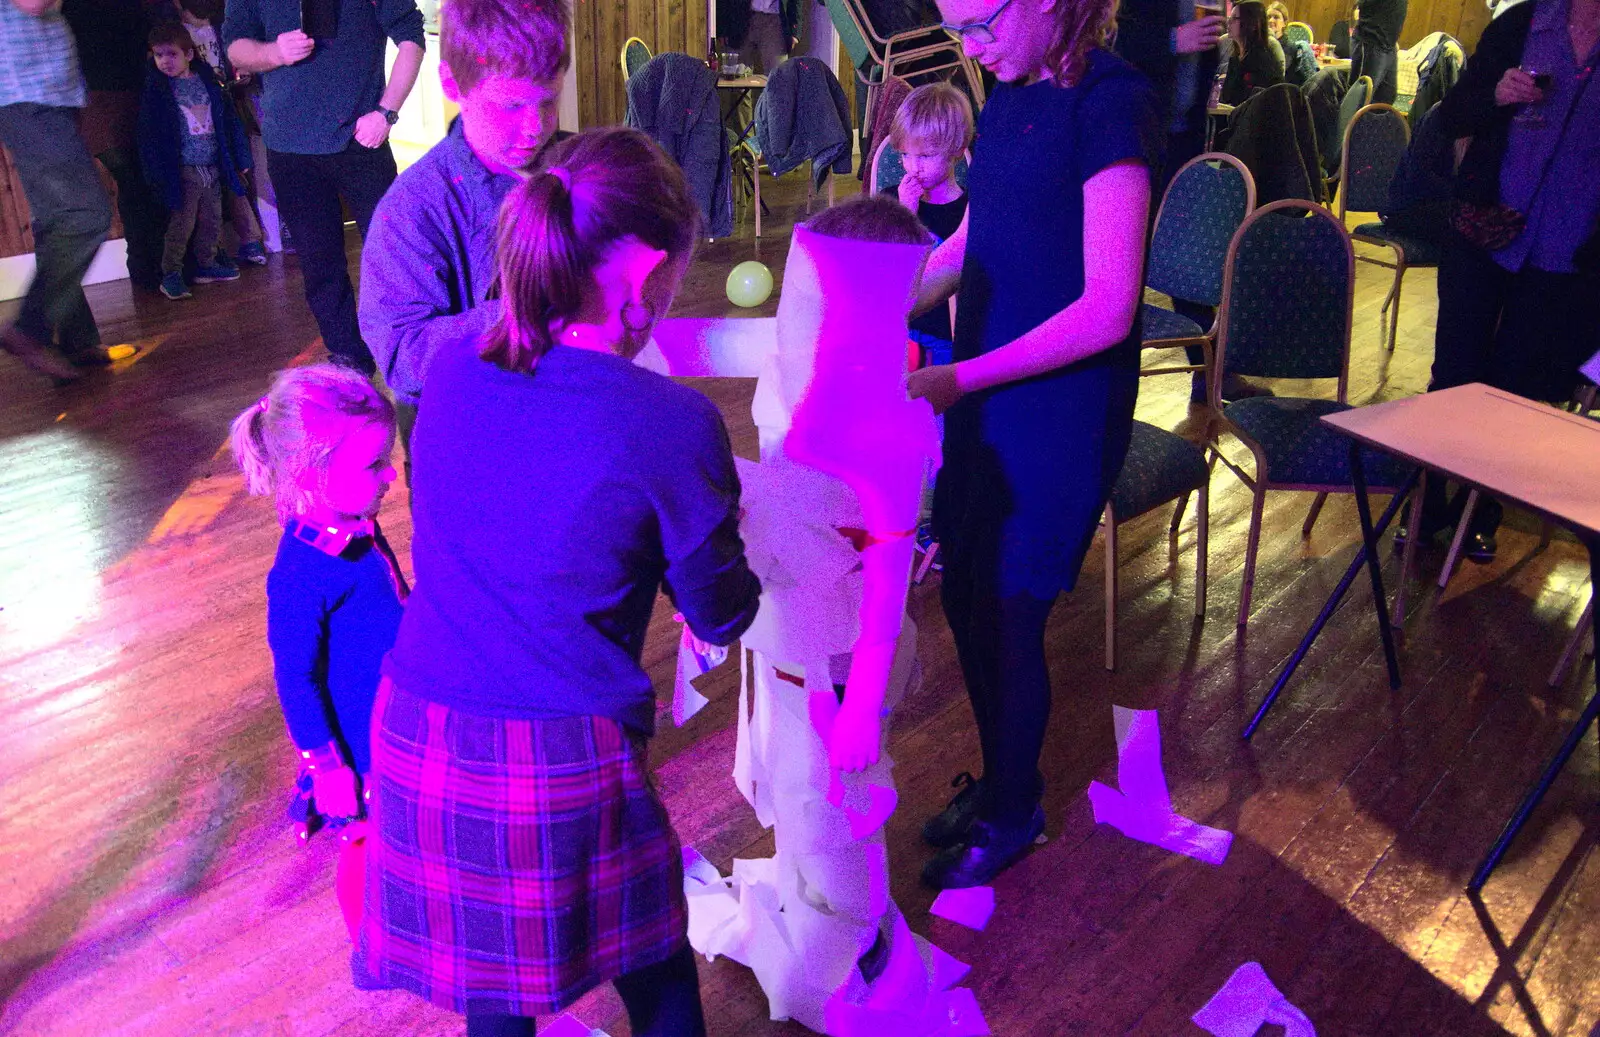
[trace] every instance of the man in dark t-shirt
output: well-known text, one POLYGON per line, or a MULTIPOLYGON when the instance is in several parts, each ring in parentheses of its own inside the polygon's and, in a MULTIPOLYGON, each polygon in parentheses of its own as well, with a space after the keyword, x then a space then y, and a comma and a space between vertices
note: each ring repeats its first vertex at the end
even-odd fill
POLYGON ((1352 51, 1351 83, 1364 74, 1372 79, 1374 88, 1371 103, 1391 104, 1396 100, 1397 88, 1398 43, 1408 13, 1408 0, 1360 0, 1357 6, 1357 16, 1351 27, 1352 51))

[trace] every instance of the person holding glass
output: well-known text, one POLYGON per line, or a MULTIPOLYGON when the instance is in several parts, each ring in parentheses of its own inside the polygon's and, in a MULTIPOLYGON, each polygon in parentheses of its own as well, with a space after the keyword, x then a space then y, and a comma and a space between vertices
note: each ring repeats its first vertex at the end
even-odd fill
MULTIPOLYGON (((1456 176, 1455 239, 1442 255, 1438 280, 1439 311, 1430 391, 1478 381, 1536 400, 1566 402, 1579 382, 1578 368, 1600 343, 1600 234, 1600 94, 1589 72, 1600 58, 1600 0, 1528 0, 1490 22, 1458 82, 1437 107, 1445 136, 1467 146, 1456 176)), ((1469 558, 1485 563, 1494 557, 1501 506, 1485 498, 1476 510, 1463 548, 1469 558)), ((1432 482, 1419 531, 1426 540, 1455 523, 1461 507, 1447 508, 1442 487, 1432 482)))
POLYGON ((960 229, 933 252, 924 271, 918 306, 927 310, 960 289, 953 363, 912 373, 909 392, 947 415, 944 463, 935 492, 934 523, 945 565, 941 594, 977 723, 983 776, 958 775, 954 800, 924 827, 924 838, 942 851, 923 868, 923 880, 938 889, 983 885, 1020 857, 1043 831, 1041 753, 1052 701, 1043 643, 1045 625, 1057 595, 1072 588, 1128 446, 1137 391, 1140 299, 1144 240, 1162 127, 1153 92, 1143 75, 1104 48, 1115 9, 1114 0, 940 0, 945 28, 962 39, 967 54, 1000 80, 981 113, 969 182, 969 211, 960 229))

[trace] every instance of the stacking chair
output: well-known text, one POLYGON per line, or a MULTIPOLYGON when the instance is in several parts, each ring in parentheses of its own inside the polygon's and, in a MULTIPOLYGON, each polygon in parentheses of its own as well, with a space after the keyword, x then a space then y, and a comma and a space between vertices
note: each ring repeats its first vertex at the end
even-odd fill
MULTIPOLYGON (((1226 262, 1214 366, 1209 383, 1209 404, 1214 413, 1210 434, 1211 462, 1221 461, 1251 489, 1253 498, 1238 619, 1241 629, 1248 621, 1266 492, 1282 489, 1319 493, 1303 532, 1308 535, 1316 510, 1329 492, 1353 492, 1348 440, 1319 421, 1323 415, 1347 410, 1355 261, 1348 232, 1328 209, 1298 200, 1281 200, 1254 211, 1233 238, 1226 262), (1335 398, 1255 397, 1224 404, 1219 385, 1227 374, 1258 378, 1335 379, 1335 398), (1251 473, 1221 451, 1223 437, 1239 439, 1253 456, 1251 473)), ((1390 456, 1369 451, 1362 457, 1367 481, 1371 489, 1393 489, 1405 484, 1410 471, 1390 456)))
POLYGON ((1208 566, 1209 506, 1210 466, 1201 447, 1173 433, 1141 421, 1135 421, 1127 457, 1114 485, 1102 521, 1105 546, 1105 586, 1106 598, 1105 669, 1114 671, 1117 658, 1116 609, 1119 592, 1118 553, 1118 525, 1172 501, 1177 502, 1169 527, 1169 538, 1175 542, 1190 494, 1197 495, 1196 570, 1194 615, 1198 619, 1205 615, 1208 566))
POLYGON ((648 45, 638 37, 630 37, 624 44, 620 57, 624 84, 654 56, 648 45))
MULTIPOLYGON (((1339 180, 1338 217, 1344 223, 1348 211, 1376 212, 1385 207, 1389 186, 1409 143, 1409 124, 1399 109, 1388 105, 1367 105, 1357 112, 1345 129, 1339 180)), ((1392 286, 1383 304, 1380 317, 1387 316, 1387 328, 1383 333, 1389 351, 1395 350, 1402 283, 1406 270, 1413 267, 1438 267, 1442 249, 1429 241, 1389 229, 1381 220, 1358 225, 1350 232, 1355 241, 1393 250, 1394 262, 1359 254, 1356 259, 1395 271, 1392 286)))
MULTIPOLYGON (((1146 286, 1170 297, 1216 308, 1221 300, 1224 263, 1232 237, 1255 204, 1255 181, 1241 160, 1223 153, 1207 153, 1190 160, 1172 177, 1158 209, 1146 267, 1146 286)), ((1176 312, 1147 303, 1142 306, 1143 349, 1170 349, 1198 345, 1210 349, 1216 324, 1209 329, 1176 312)), ((1205 365, 1188 364, 1147 370, 1149 375, 1201 371, 1205 365)))
POLYGON ((1350 84, 1341 102, 1336 127, 1336 139, 1339 150, 1338 154, 1322 156, 1328 175, 1325 181, 1325 196, 1331 197, 1338 182, 1339 171, 1342 167, 1343 155, 1343 143, 1349 125, 1359 111, 1370 103, 1373 90, 1373 83, 1370 77, 1363 75, 1350 84))
POLYGON ((1285 39, 1296 40, 1310 46, 1314 45, 1315 41, 1313 29, 1306 23, 1296 21, 1287 23, 1284 29, 1283 35, 1285 39))
POLYGON ((957 73, 964 77, 976 109, 982 106, 985 96, 982 78, 957 41, 937 25, 921 26, 884 36, 874 28, 861 0, 824 0, 827 11, 859 80, 868 92, 866 125, 871 125, 871 113, 879 84, 888 76, 910 78, 942 73, 946 78, 957 73))

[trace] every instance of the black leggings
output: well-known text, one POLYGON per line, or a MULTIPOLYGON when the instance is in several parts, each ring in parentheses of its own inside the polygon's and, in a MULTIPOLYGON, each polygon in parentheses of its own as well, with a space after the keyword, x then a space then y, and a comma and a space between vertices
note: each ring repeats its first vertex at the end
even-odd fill
POLYGON ((1026 824, 1042 798, 1043 783, 1039 765, 1052 699, 1043 641, 1044 629, 1054 602, 1023 593, 1003 598, 984 590, 960 557, 946 557, 941 586, 942 604, 953 635, 981 740, 985 797, 981 814, 986 819, 1008 827, 1026 824))
MULTIPOLYGON (((706 1031, 693 952, 687 944, 679 951, 663 961, 616 978, 614 984, 627 1010, 632 1031, 638 1037, 704 1037, 706 1031)), ((532 1017, 468 1012, 467 1017, 467 1037, 533 1037, 536 1031, 535 1021, 532 1017)))

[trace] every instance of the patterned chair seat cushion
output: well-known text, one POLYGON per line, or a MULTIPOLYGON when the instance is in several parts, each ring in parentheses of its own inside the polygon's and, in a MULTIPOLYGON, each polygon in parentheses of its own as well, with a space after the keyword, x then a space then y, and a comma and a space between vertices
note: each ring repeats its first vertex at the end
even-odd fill
MULTIPOLYGON (((1349 405, 1330 400, 1283 397, 1255 397, 1228 404, 1224 416, 1260 445, 1267 457, 1266 482, 1274 484, 1350 487, 1349 438, 1318 420, 1323 416, 1352 409, 1349 405)), ((1390 455, 1370 450, 1363 450, 1363 467, 1369 489, 1394 488, 1402 485, 1410 471, 1409 465, 1390 455)))
POLYGON ((1112 491, 1110 500, 1116 519, 1120 522, 1134 517, 1196 489, 1208 480, 1208 471, 1203 452, 1198 446, 1173 433, 1136 420, 1126 459, 1112 491))
POLYGON ((1192 320, 1168 309, 1146 303, 1141 305, 1142 323, 1142 341, 1147 344, 1160 340, 1199 338, 1205 335, 1205 329, 1192 320))
POLYGON ((1396 232, 1380 222, 1360 224, 1351 232, 1355 238, 1368 238, 1396 245, 1403 250, 1407 267, 1424 267, 1437 266, 1441 258, 1442 250, 1439 246, 1424 239, 1396 232))

